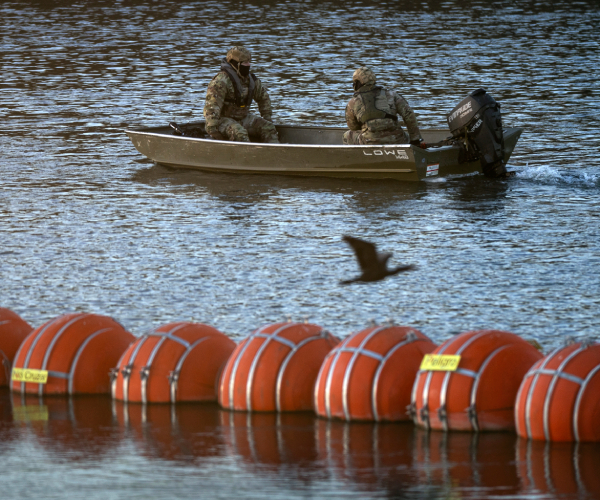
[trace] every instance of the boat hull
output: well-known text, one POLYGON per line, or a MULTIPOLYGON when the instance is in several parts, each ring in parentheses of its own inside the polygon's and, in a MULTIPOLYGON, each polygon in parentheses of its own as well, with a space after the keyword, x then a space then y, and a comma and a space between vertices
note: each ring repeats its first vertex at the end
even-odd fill
MULTIPOLYGON (((425 150, 406 144, 394 145, 354 146, 342 145, 342 137, 345 129, 333 127, 309 127, 277 126, 281 144, 242 143, 174 135, 169 127, 155 127, 125 131, 138 151, 156 163, 172 167, 222 172, 358 178, 393 179, 404 181, 417 181, 431 177, 482 172, 479 161, 462 163, 458 161, 459 147, 447 146, 425 150)), ((522 131, 519 127, 505 130, 505 161, 509 158, 522 131)), ((422 131, 425 141, 431 143, 437 142, 450 136, 447 130, 422 131)))

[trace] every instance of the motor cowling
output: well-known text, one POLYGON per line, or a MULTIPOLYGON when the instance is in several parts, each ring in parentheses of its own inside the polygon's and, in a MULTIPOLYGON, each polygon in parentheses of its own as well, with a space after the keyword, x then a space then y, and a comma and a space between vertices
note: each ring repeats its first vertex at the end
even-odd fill
POLYGON ((448 124, 453 137, 460 140, 471 158, 481 160, 483 173, 490 177, 505 177, 507 173, 504 161, 504 143, 500 105, 483 88, 474 91, 454 108, 448 116, 448 124))

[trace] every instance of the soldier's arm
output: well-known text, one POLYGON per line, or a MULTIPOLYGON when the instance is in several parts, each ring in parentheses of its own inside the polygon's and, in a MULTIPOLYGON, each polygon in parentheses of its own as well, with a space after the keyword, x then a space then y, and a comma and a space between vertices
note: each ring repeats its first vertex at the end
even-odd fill
POLYGON ((221 117, 221 113, 228 90, 227 83, 228 83, 227 78, 221 78, 221 75, 217 75, 209 84, 207 91, 203 114, 206 121, 206 132, 209 134, 218 131, 218 123, 221 117))
POLYGON ((356 117, 353 108, 354 99, 351 99, 346 107, 345 114, 346 121, 348 126, 350 130, 359 130, 362 128, 360 123, 356 117))
POLYGON ((419 128, 418 122, 412 109, 404 97, 394 92, 393 93, 395 108, 402 118, 408 131, 411 141, 420 141, 422 138, 419 128))
POLYGON ((260 114, 263 118, 269 121, 272 121, 272 107, 270 98, 268 92, 266 88, 259 79, 257 79, 254 94, 254 100, 257 102, 260 114))

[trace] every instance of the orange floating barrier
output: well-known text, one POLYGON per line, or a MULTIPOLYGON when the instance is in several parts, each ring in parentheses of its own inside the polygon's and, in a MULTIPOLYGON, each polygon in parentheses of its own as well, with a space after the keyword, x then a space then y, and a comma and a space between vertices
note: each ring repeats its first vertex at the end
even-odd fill
POLYGON ((34 328, 24 320, 16 313, 6 308, 0 307, 0 359, 3 367, 0 371, 0 387, 9 385, 12 364, 17 351, 22 342, 34 328))
POLYGON ((539 440, 556 441, 600 441, 600 344, 584 343, 571 344, 557 349, 535 364, 526 374, 520 388, 515 409, 516 430, 521 437, 539 440))
POLYGON ((47 394, 110 393, 110 371, 116 364, 119 358, 135 337, 128 332, 115 320, 106 316, 84 313, 73 313, 60 316, 48 322, 31 332, 21 344, 15 357, 12 371, 11 390, 25 393, 42 395, 47 394))
POLYGON ((221 371, 236 345, 232 339, 215 328, 206 324, 187 322, 176 322, 162 325, 138 338, 123 354, 112 374, 112 395, 116 400, 140 403, 158 403, 192 401, 217 401, 217 385, 221 371))
POLYGON ((403 326, 373 326, 353 334, 345 339, 329 353, 320 370, 315 389, 315 410, 319 416, 349 420, 400 421, 410 419, 407 409, 411 401, 411 392, 415 378, 424 355, 435 350, 436 346, 429 338, 414 328, 403 326))
POLYGON ((412 393, 411 413, 416 424, 429 429, 477 431, 490 430, 514 430, 514 409, 517 392, 524 376, 534 363, 542 358, 542 354, 528 342, 512 333, 495 330, 483 330, 463 333, 448 340, 426 357, 416 378, 412 393))
POLYGON ((321 365, 327 354, 340 340, 319 326, 314 324, 289 322, 266 325, 256 330, 240 343, 228 361, 221 378, 219 389, 219 402, 225 409, 252 411, 293 411, 312 410, 314 385, 321 365))

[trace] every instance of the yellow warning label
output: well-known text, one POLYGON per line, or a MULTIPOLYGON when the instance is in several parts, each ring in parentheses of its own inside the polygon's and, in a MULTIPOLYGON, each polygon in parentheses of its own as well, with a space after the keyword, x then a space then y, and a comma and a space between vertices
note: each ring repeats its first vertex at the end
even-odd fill
POLYGON ((456 371, 460 361, 461 355, 446 355, 426 354, 424 357, 420 366, 420 370, 439 371, 456 371))
POLYGON ((48 371, 46 370, 27 369, 19 368, 12 368, 12 381, 21 382, 28 382, 42 384, 46 384, 48 379, 48 371))
POLYGON ((48 421, 49 417, 49 412, 47 406, 43 405, 29 405, 27 406, 19 406, 13 407, 13 419, 18 422, 44 421, 48 421))

